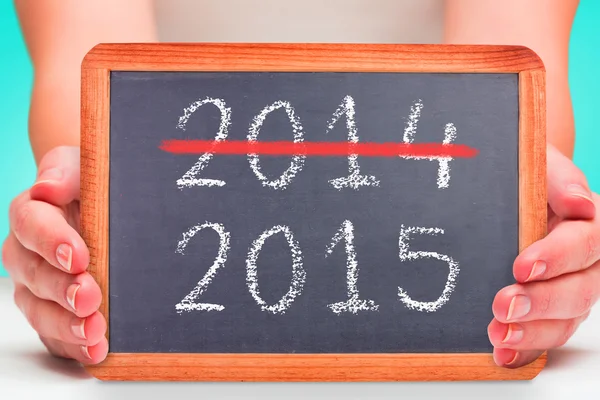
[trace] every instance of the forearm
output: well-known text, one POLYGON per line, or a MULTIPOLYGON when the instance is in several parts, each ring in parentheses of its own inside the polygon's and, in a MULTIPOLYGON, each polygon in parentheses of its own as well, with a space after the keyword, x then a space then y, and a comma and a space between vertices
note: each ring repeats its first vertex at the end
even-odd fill
POLYGON ((149 42, 156 40, 153 11, 151 0, 43 0, 14 0, 24 36, 34 68, 34 85, 30 109, 29 130, 30 141, 35 158, 38 163, 48 150, 60 145, 79 145, 80 97, 80 65, 85 54, 96 44, 104 42, 149 42))
POLYGON ((535 51, 542 59, 546 67, 547 135, 548 141, 569 157, 573 156, 574 140, 574 122, 568 78, 568 54, 570 33, 572 24, 578 4, 578 0, 514 0, 492 1, 470 0, 446 0, 446 18, 445 41, 449 43, 472 44, 503 44, 524 45, 535 51))
POLYGON ((70 76, 66 79, 59 79, 53 80, 49 78, 36 76, 32 94, 29 117, 29 139, 35 159, 38 164, 42 157, 52 148, 62 145, 79 146, 79 116, 80 112, 79 91, 79 82, 76 76, 70 76))

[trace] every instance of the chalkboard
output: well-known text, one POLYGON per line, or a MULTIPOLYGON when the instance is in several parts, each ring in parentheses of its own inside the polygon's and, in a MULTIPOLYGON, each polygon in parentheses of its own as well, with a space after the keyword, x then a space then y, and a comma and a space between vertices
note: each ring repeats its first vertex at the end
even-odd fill
POLYGON ((107 70, 106 131, 108 156, 106 202, 107 239, 105 296, 110 354, 416 354, 492 353, 486 327, 493 317, 490 305, 499 289, 514 282, 512 264, 523 245, 523 110, 520 71, 429 71, 283 70, 121 69, 107 70))

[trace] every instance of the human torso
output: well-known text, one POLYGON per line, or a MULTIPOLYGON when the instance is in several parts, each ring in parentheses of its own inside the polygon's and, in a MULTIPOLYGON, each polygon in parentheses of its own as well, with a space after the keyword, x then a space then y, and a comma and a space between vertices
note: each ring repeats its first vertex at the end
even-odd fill
POLYGON ((301 0, 297 1, 281 0, 154 0, 160 41, 199 42, 339 42, 368 43, 438 43, 442 40, 443 20, 443 0, 301 0))

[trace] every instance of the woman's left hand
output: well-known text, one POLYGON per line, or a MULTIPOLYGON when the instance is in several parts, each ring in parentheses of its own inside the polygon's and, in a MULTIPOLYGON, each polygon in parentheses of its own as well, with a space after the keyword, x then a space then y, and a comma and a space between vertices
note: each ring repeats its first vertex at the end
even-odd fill
POLYGON ((516 259, 513 266, 513 273, 518 283, 501 289, 493 302, 494 318, 488 328, 489 339, 494 346, 494 360, 498 365, 512 368, 531 363, 545 351, 565 344, 589 314, 592 307, 600 295, 600 217, 596 217, 596 208, 600 208, 600 197, 589 190, 585 176, 570 160, 553 147, 548 147, 548 235, 525 249, 516 259))

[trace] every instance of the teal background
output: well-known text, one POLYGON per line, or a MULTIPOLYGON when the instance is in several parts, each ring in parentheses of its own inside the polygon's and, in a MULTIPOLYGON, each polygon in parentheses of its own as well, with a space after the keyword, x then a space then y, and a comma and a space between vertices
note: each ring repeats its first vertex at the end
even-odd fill
POLYGON ((572 31, 570 50, 570 65, 569 78, 574 107, 576 132, 574 161, 585 173, 593 191, 600 192, 600 100, 600 0, 581 0, 572 31))
MULTIPOLYGON (((20 31, 12 1, 0 1, 0 52, 2 59, 0 66, 0 173, 3 185, 0 189, 0 241, 8 234, 8 208, 12 198, 32 183, 35 177, 35 166, 28 140, 27 128, 28 108, 33 78, 32 69, 20 31)), ((576 133, 575 163, 585 172, 592 188, 596 192, 600 192, 600 164, 598 160, 600 148, 600 117, 600 101, 597 96, 600 92, 600 29, 597 24, 600 19, 600 0, 581 0, 573 29, 571 40, 570 67, 570 81, 575 113, 576 133)), ((0 264, 0 277, 7 274, 0 264)))
MULTIPOLYGON (((0 241, 4 241, 9 229, 8 210, 11 199, 32 183, 35 178, 36 171, 33 156, 29 145, 27 129, 28 108, 33 79, 33 72, 23 40, 14 10, 13 1, 1 0, 0 5, 0 52, 1 56, 0 67, 0 174, 2 185, 0 189, 0 241)), ((6 272, 0 264, 0 276, 6 276, 6 272)))

